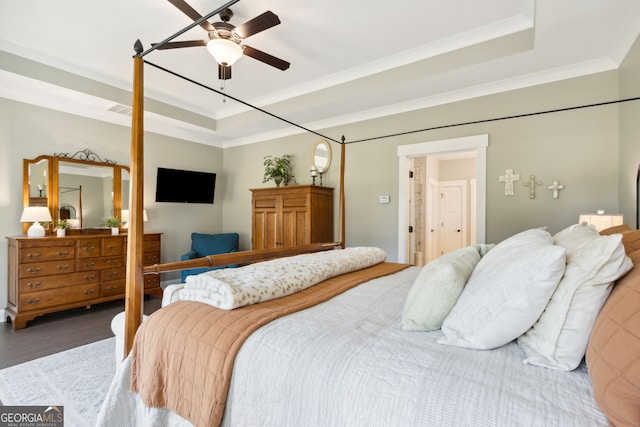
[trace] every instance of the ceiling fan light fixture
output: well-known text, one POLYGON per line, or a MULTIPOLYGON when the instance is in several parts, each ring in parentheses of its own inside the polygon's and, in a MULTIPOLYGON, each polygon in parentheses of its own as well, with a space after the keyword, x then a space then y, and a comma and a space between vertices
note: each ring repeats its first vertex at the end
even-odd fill
POLYGON ((222 38, 208 40, 207 49, 214 58, 218 64, 226 66, 231 66, 243 55, 243 51, 240 45, 230 40, 222 38))

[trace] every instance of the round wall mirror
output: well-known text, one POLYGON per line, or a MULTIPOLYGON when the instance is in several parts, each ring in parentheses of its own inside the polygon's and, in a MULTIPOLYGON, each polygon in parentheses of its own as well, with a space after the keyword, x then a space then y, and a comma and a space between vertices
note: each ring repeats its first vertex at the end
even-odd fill
POLYGON ((330 165, 331 161, 331 148, 329 144, 326 140, 323 139, 318 141, 315 145, 312 153, 313 157, 313 164, 320 173, 326 173, 330 165))

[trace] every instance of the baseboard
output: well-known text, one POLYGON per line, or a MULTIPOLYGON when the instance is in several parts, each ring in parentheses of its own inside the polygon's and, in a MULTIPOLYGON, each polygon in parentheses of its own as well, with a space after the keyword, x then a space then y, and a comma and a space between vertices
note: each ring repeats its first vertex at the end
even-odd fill
POLYGON ((0 323, 5 323, 6 321, 6 313, 4 309, 0 312, 2 312, 2 318, 0 319, 0 323))

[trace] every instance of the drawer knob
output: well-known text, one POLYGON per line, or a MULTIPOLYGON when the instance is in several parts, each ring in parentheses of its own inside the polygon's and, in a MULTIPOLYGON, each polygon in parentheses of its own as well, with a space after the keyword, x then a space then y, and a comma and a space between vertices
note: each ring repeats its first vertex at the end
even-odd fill
POLYGON ((70 252, 69 251, 65 251, 65 252, 60 251, 56 254, 59 256, 69 256, 70 252))
POLYGON ((107 290, 110 291, 114 291, 118 289, 118 286, 116 285, 114 286, 107 287, 107 290))
POLYGON ((34 274, 38 274, 40 272, 40 268, 38 267, 34 268, 29 268, 28 267, 27 272, 34 274))
POLYGON ((34 305, 39 303, 40 302, 40 298, 35 298, 34 300, 30 299, 27 300, 27 303, 34 305))
POLYGON ((95 246, 84 246, 84 248, 83 249, 88 252, 89 251, 93 251, 95 248, 95 246))
POLYGON ((84 293, 85 295, 89 295, 95 293, 95 290, 93 289, 89 289, 91 290, 85 290, 84 293))
POLYGON ((95 280, 96 276, 94 275, 85 275, 84 278, 85 280, 90 281, 95 280))
POLYGON ((36 252, 35 254, 29 253, 27 254, 27 258, 32 258, 36 257, 36 258, 41 256, 41 253, 36 252))
POLYGON ((37 282, 33 283, 30 282, 26 284, 29 288, 34 289, 38 288, 41 284, 41 282, 37 282))
POLYGON ((69 265, 58 265, 57 268, 59 270, 65 270, 69 268, 69 265))
POLYGON ((113 245, 108 245, 108 249, 110 250, 117 249, 117 246, 113 245))
POLYGON ((108 260, 107 263, 109 265, 114 265, 118 263, 118 261, 116 260, 108 260))
POLYGON ((95 262, 85 262, 83 265, 86 267, 91 267, 95 266, 95 262))

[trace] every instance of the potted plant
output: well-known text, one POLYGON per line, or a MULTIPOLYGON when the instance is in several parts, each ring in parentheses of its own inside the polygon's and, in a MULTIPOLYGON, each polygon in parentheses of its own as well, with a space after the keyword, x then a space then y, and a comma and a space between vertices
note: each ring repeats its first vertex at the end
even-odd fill
POLYGON ((278 187, 282 182, 286 186, 293 176, 290 175, 291 163, 291 155, 285 154, 280 157, 270 156, 264 156, 264 174, 263 183, 273 180, 278 187))
POLYGON ((117 217, 113 216, 109 216, 102 219, 102 225, 111 228, 112 234, 116 235, 119 234, 119 227, 121 223, 121 220, 117 217))
POLYGON ((56 227, 57 237, 64 237, 66 234, 66 230, 70 228, 71 225, 67 219, 59 219, 56 223, 56 227))

